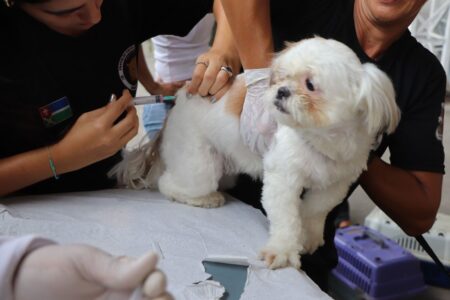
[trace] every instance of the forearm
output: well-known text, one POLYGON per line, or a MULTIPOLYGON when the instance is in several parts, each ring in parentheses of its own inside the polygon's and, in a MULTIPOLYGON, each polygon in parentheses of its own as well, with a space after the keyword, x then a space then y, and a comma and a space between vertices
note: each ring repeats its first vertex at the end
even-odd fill
POLYGON ((375 157, 371 162, 367 171, 362 174, 360 178, 361 185, 365 191, 378 207, 386 213, 408 234, 413 236, 421 234, 429 229, 433 224, 440 202, 442 182, 442 174, 428 173, 423 177, 416 172, 407 171, 390 165, 384 162, 379 158, 375 157))
POLYGON ((89 164, 68 155, 70 152, 59 143, 36 149, 9 157, 0 160, 0 197, 14 192, 31 185, 47 179, 53 177, 82 168, 89 164), (52 170, 51 163, 53 164, 54 170, 52 170))
POLYGON ((82 114, 76 121, 66 135, 58 143, 5 158, 0 159, 0 196, 5 195, 59 174, 75 171, 112 156, 122 149, 137 133, 139 124, 136 108, 131 103, 132 97, 128 90, 124 90, 122 96, 115 101, 109 103, 105 106, 82 114), (54 165, 55 169, 53 173, 50 160, 54 165), (125 113, 124 118, 118 118, 125 113))
POLYGON ((143 52, 142 45, 140 45, 138 51, 138 64, 137 68, 138 72, 138 79, 139 81, 149 93, 154 94, 156 89, 158 88, 158 84, 155 81, 148 68, 146 60, 143 52))
POLYGON ((224 55, 231 64, 233 71, 238 72, 241 66, 240 61, 239 55, 233 35, 222 5, 220 0, 215 0, 213 9, 217 25, 214 41, 212 46, 212 50, 219 52, 224 53, 224 55))
POLYGON ((6 195, 38 182, 44 180, 53 176, 53 173, 50 167, 48 149, 45 147, 34 150, 9 157, 0 160, 0 196, 6 195))
POLYGON ((270 17, 270 11, 269 0, 221 0, 226 15, 231 28, 242 63, 245 69, 254 69, 267 67, 270 63, 273 51, 273 44, 270 17))

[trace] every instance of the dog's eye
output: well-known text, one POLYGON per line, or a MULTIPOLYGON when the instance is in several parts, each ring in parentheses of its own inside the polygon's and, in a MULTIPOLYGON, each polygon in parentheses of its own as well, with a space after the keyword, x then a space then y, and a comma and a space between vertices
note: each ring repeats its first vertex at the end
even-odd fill
POLYGON ((305 82, 306 86, 309 91, 315 91, 315 88, 313 84, 308 77, 305 82))

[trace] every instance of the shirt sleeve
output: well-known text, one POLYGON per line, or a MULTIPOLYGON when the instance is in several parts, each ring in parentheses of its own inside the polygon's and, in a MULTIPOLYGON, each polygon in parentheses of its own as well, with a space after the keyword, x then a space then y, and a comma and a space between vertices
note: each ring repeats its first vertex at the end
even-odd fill
POLYGON ((437 60, 432 60, 427 69, 422 69, 423 73, 419 74, 421 80, 414 80, 411 74, 405 74, 404 80, 411 80, 417 84, 410 84, 408 103, 403 110, 400 123, 396 131, 389 139, 390 158, 392 165, 405 169, 417 171, 425 171, 441 173, 445 173, 444 164, 444 151, 442 139, 442 135, 444 114, 444 105, 446 89, 446 76, 444 71, 437 60))
POLYGON ((48 245, 55 243, 50 240, 31 235, 20 237, 8 237, 0 236, 0 299, 7 300, 14 300, 13 289, 13 284, 14 276, 23 258, 29 253, 39 248, 48 245))

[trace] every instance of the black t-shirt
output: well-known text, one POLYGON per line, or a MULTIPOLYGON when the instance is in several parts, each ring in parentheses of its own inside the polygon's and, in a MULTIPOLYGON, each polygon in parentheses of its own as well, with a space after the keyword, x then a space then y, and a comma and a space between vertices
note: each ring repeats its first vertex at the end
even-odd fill
MULTIPOLYGON (((396 91, 396 101, 402 112, 401 122, 393 135, 384 138, 378 152, 379 156, 389 147, 391 165, 410 170, 425 171, 444 173, 444 154, 442 142, 442 129, 443 109, 446 85, 446 76, 444 70, 435 56, 420 44, 407 32, 395 43, 388 50, 378 61, 374 61, 365 54, 358 42, 354 25, 353 14, 354 0, 304 0, 300 1, 282 0, 271 0, 272 25, 275 48, 279 50, 283 48, 286 41, 296 41, 316 35, 341 41, 354 50, 362 62, 370 62, 375 64, 382 70, 388 74, 392 80, 396 91)), ((314 272, 321 272, 325 268, 331 268, 338 262, 333 242, 334 234, 334 228, 333 219, 337 211, 333 211, 327 219, 325 234, 326 244, 322 247, 312 256, 302 256, 302 266, 307 269, 309 275, 314 279, 314 272)), ((240 177, 236 188, 231 191, 234 196, 260 208, 260 190, 261 184, 253 181, 246 177, 240 177)))
POLYGON ((354 50, 362 62, 370 62, 375 64, 389 76, 393 82, 396 93, 396 101, 402 113, 401 121, 394 134, 385 139, 379 153, 389 147, 391 165, 410 170, 444 173, 444 155, 441 132, 442 128, 442 115, 446 85, 446 74, 437 58, 417 41, 408 31, 386 51, 382 57, 375 61, 366 55, 358 42, 354 25, 353 14, 354 0, 334 0, 298 1, 278 0, 271 2, 273 29, 276 49, 282 49, 284 41, 295 41, 315 35, 335 39, 342 42, 354 50))
MULTIPOLYGON (((112 92, 121 96, 123 89, 130 89, 134 94, 136 86, 136 76, 135 45, 155 35, 162 34, 186 35, 199 20, 212 9, 212 0, 182 1, 171 0, 159 1, 141 1, 109 0, 104 2, 101 9, 103 19, 85 34, 74 38, 54 32, 17 8, 7 9, 0 5, 0 138, 0 158, 6 157, 55 143, 63 137, 81 114, 106 105, 112 92), (73 116, 48 128, 44 123, 39 109, 63 97, 67 97, 73 116)), ((77 171, 62 175, 59 180, 49 179, 27 188, 25 192, 56 192, 97 189, 115 186, 115 180, 107 179, 106 172, 120 160, 120 152, 114 156, 77 171)))

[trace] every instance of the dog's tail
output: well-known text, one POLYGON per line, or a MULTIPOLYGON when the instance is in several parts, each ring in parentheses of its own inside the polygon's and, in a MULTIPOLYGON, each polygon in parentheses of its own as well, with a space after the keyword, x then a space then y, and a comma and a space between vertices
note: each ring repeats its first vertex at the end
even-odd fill
POLYGON ((400 120, 400 110, 397 105, 395 98, 395 90, 391 81, 387 74, 380 70, 374 64, 368 63, 363 64, 364 73, 360 89, 360 102, 364 107, 363 111, 365 114, 366 121, 369 134, 376 135, 385 132, 389 134, 395 130, 400 120))
POLYGON ((163 130, 161 130, 154 139, 145 143, 130 151, 125 150, 122 152, 123 160, 111 169, 108 173, 108 177, 116 177, 119 185, 129 188, 136 189, 157 189, 158 180, 162 173, 164 168, 160 155, 159 149, 161 144, 163 130))

